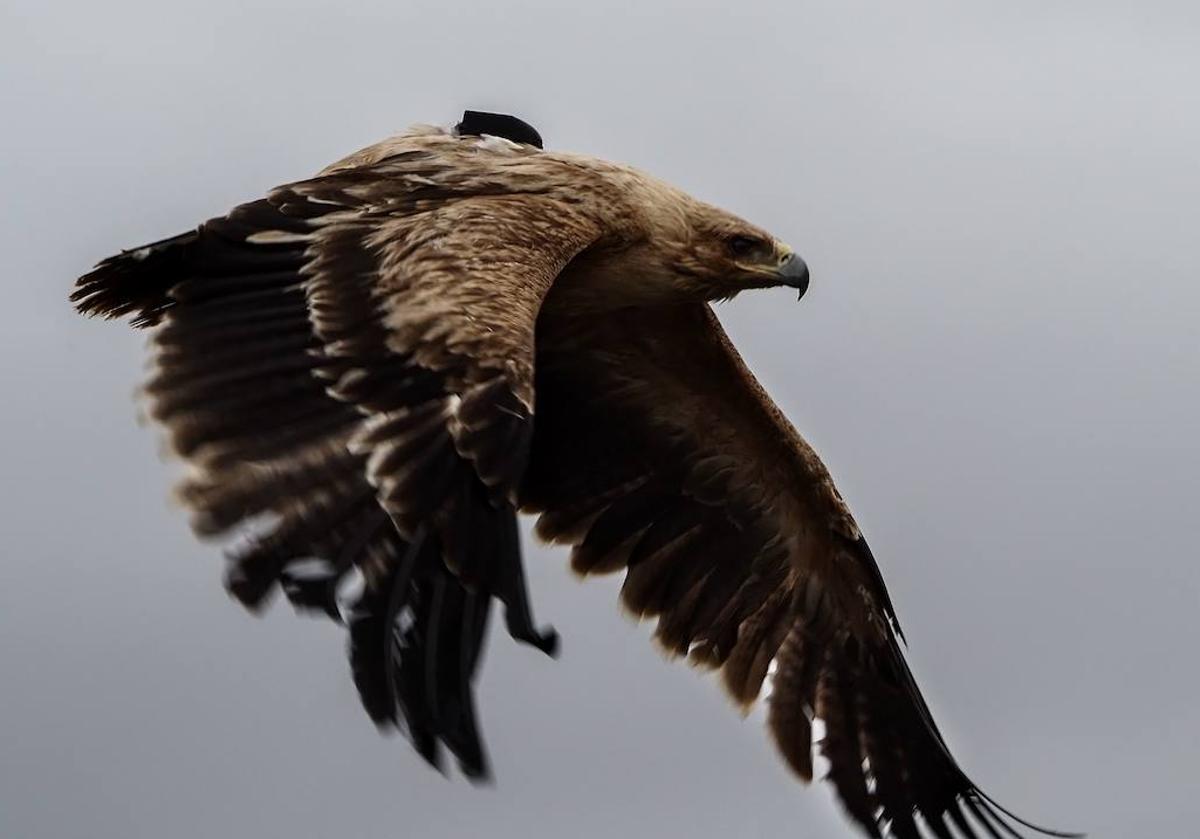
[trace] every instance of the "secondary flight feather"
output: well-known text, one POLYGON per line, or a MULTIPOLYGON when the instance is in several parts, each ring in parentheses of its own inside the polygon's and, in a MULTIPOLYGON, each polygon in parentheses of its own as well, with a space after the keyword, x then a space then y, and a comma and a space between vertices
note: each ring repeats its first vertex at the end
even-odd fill
POLYGON ((571 547, 571 564, 581 574, 625 572, 620 598, 634 614, 657 619, 656 638, 665 649, 715 671, 737 704, 754 703, 774 662, 767 726, 786 764, 805 782, 813 777, 813 722, 824 723, 818 747, 848 817, 868 836, 998 836, 1027 826, 980 791, 952 758, 905 663, 896 614, 871 551, 822 462, 769 399, 729 342, 708 304, 751 289, 787 286, 805 293, 809 270, 791 248, 765 231, 630 167, 543 149, 539 133, 513 117, 469 111, 453 131, 423 126, 377 144, 185 233, 108 258, 79 280, 72 298, 83 314, 120 317, 151 330, 155 367, 145 389, 150 415, 165 428, 172 449, 193 467, 178 490, 198 534, 242 537, 229 556, 227 589, 252 610, 280 588, 298 608, 318 610, 348 625, 351 670, 366 711, 379 726, 402 728, 425 759, 439 766, 448 751, 468 777, 488 775, 472 690, 492 607, 498 601, 510 635, 552 654, 557 637, 532 619, 516 529, 518 512, 536 513, 539 536, 571 547))

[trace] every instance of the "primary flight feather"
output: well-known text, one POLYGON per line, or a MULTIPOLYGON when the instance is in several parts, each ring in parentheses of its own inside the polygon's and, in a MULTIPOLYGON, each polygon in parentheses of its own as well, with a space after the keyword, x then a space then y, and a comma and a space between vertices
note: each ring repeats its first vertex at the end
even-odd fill
POLYGON ((626 571, 621 600, 636 615, 657 618, 656 638, 667 650, 715 671, 738 704, 754 703, 774 661, 767 726, 786 763, 806 782, 813 776, 813 721, 822 720, 828 776, 851 819, 869 836, 996 836, 1024 823, 980 792, 953 760, 903 659, 896 616, 872 553, 821 461, 764 393, 720 327, 708 304, 757 287, 808 288, 808 268, 790 248, 763 230, 636 170, 588 157, 542 150, 538 132, 513 117, 469 112, 454 130, 421 127, 382 142, 181 235, 108 258, 79 280, 73 298, 80 311, 152 327, 155 368, 145 389, 151 415, 166 428, 172 449, 193 467, 178 490, 199 534, 244 536, 230 555, 226 586, 247 608, 259 608, 277 587, 298 607, 320 610, 349 625, 351 669, 365 708, 377 725, 403 727, 421 756, 438 766, 447 749, 469 777, 488 774, 471 691, 493 601, 500 601, 510 634, 551 653, 557 638, 531 618, 515 522, 518 511, 536 513, 539 536, 571 547, 572 566, 582 574, 626 571), (344 581, 361 576, 361 594, 344 607, 344 581))

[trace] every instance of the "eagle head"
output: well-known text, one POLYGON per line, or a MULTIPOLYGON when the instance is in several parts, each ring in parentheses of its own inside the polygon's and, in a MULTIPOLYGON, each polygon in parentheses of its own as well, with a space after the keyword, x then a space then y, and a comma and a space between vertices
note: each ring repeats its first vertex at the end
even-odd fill
POLYGON ((809 271, 805 262, 788 245, 761 229, 727 212, 711 206, 701 204, 687 215, 689 236, 677 246, 672 265, 681 285, 709 300, 729 299, 745 289, 785 286, 797 289, 801 298, 809 286, 809 271))
POLYGON ((645 189, 639 194, 641 234, 625 256, 628 276, 635 279, 639 287, 625 289, 628 293, 657 297, 715 300, 728 300, 744 290, 784 286, 796 289, 802 297, 809 285, 809 268, 792 248, 766 231, 728 212, 654 181, 654 189, 645 189))

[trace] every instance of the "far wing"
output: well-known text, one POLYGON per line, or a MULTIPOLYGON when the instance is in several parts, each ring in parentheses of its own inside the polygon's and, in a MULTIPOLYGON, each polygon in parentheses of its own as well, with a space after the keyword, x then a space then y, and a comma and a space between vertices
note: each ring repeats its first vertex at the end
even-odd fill
POLYGON ((541 512, 537 531, 548 540, 572 544, 572 566, 582 574, 627 570, 621 600, 636 615, 658 617, 656 638, 667 651, 717 670, 733 699, 746 707, 756 699, 773 660, 775 664, 768 728, 787 763, 805 782, 812 778, 812 721, 822 719, 826 731, 819 748, 830 764, 829 778, 851 817, 869 836, 950 836, 950 823, 967 837, 1010 829, 1005 812, 979 791, 953 760, 903 659, 895 616, 876 563, 824 466, 764 393, 733 349, 708 306, 696 305, 632 312, 594 322, 571 319, 555 306, 553 292, 539 324, 539 422, 530 470, 522 489, 523 509, 541 512))

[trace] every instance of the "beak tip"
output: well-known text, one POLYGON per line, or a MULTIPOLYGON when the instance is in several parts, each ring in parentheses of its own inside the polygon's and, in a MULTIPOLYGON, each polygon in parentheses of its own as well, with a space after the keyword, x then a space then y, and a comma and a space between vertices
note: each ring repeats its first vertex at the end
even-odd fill
POLYGON ((810 280, 809 268, 803 259, 793 253, 788 256, 779 266, 778 271, 782 283, 799 291, 799 297, 803 297, 809 286, 810 280))

